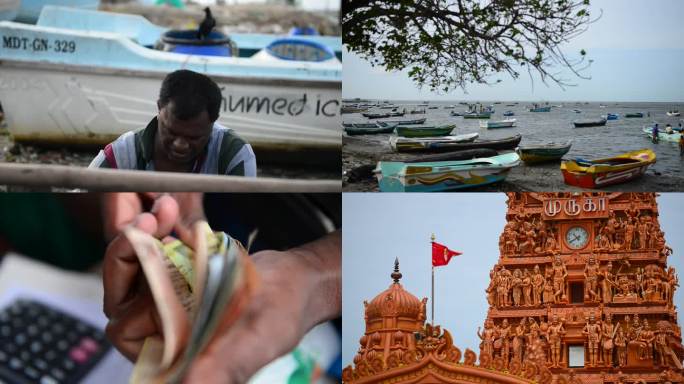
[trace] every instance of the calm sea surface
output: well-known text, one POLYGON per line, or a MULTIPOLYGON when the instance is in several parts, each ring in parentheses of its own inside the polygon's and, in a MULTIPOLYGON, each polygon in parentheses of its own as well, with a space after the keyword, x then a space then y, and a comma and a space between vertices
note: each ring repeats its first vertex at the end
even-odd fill
MULTIPOLYGON (((681 177, 684 160, 680 155, 677 143, 662 141, 658 144, 653 144, 642 132, 643 127, 657 122, 663 131, 668 122, 675 128, 681 121, 684 126, 682 117, 670 117, 665 114, 669 109, 677 109, 684 114, 684 103, 625 103, 605 102, 601 103, 549 102, 549 105, 562 105, 562 107, 552 107, 550 112, 529 112, 530 102, 520 102, 514 106, 505 106, 515 102, 505 102, 493 105, 495 111, 491 119, 495 121, 514 118, 518 121, 515 128, 485 129, 479 127, 479 120, 450 116, 450 111, 463 112, 468 108, 455 102, 429 102, 429 106, 437 106, 438 110, 415 106, 419 101, 408 103, 404 101, 391 102, 401 111, 404 107, 408 111, 417 108, 426 108, 426 114, 407 114, 402 117, 394 117, 381 120, 427 118, 425 125, 457 124, 454 134, 478 132, 480 139, 494 139, 512 136, 518 133, 522 135, 521 144, 573 140, 572 146, 566 158, 579 157, 589 159, 608 157, 635 150, 646 148, 652 149, 657 154, 657 163, 650 168, 665 175, 681 177), (620 119, 608 121, 606 125, 601 127, 576 128, 571 124, 574 120, 597 119, 608 113, 617 113, 620 119), (644 118, 624 118, 625 113, 644 112, 644 118), (502 113, 511 110, 516 116, 506 117, 502 113), (454 109, 443 108, 456 104, 454 109), (579 109, 582 113, 575 113, 573 109, 579 109)), ((359 137, 379 144, 379 152, 387 150, 386 143, 390 135, 368 135, 359 137)), ((370 120, 359 114, 343 114, 342 119, 345 123, 354 122, 366 122, 370 120)), ((372 112, 390 112, 388 109, 371 108, 372 112)), ((491 105, 491 102, 485 102, 483 106, 491 105)))

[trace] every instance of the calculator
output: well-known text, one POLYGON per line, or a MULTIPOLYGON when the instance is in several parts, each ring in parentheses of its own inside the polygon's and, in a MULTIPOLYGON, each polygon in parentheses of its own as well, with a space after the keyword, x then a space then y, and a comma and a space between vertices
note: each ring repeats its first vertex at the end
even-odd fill
POLYGON ((111 347, 103 332, 73 316, 38 301, 19 299, 0 310, 0 384, 9 383, 15 384, 33 383, 46 384, 77 383, 100 361, 111 347))

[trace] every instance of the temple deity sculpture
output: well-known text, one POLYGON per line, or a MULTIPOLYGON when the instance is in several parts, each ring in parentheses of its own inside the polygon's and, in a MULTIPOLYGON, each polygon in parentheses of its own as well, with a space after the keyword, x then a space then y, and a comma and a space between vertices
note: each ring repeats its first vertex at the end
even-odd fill
POLYGON ((507 319, 504 319, 501 325, 496 328, 496 333, 495 348, 500 345, 500 355, 504 361, 505 368, 507 367, 510 360, 510 346, 511 328, 509 324, 507 319))
POLYGON ((657 357, 657 363, 662 367, 667 366, 681 370, 683 368, 678 356, 673 350, 672 346, 676 346, 680 351, 682 348, 681 344, 673 338, 672 324, 666 320, 662 320, 658 322, 654 342, 655 350, 657 357))
POLYGON ((642 326, 638 333, 637 337, 638 347, 638 358, 642 360, 649 359, 653 358, 652 350, 653 352, 653 343, 655 339, 655 333, 651 330, 646 318, 643 318, 642 326))
POLYGON ((480 355, 484 355, 488 356, 490 360, 493 358, 493 347, 495 330, 491 319, 486 319, 484 325, 484 331, 480 332, 482 328, 478 327, 477 334, 482 341, 480 345, 480 355))
POLYGON ((524 342, 526 334, 526 318, 523 317, 519 323, 516 327, 514 332, 512 344, 512 360, 522 364, 523 360, 524 352, 524 342))
POLYGON ((555 303, 556 301, 556 297, 554 294, 554 288, 553 283, 550 279, 546 279, 543 289, 543 303, 546 304, 551 303, 555 303))
POLYGON ((511 288, 513 303, 514 306, 518 306, 522 305, 522 273, 520 269, 515 269, 513 275, 510 286, 511 288))
POLYGON ((586 301, 594 302, 599 300, 598 281, 599 269, 599 265, 597 264, 594 256, 590 256, 588 261, 585 267, 584 273, 585 281, 585 288, 584 297, 586 301))
POLYGON ((565 288, 565 283, 568 273, 565 265, 560 256, 556 254, 553 266, 553 279, 554 301, 557 302, 566 301, 565 288))
POLYGON ((562 359, 562 353, 561 344, 562 338, 566 332, 563 326, 563 322, 559 321, 558 317, 555 313, 552 318, 552 322, 548 325, 547 338, 548 341, 552 367, 559 367, 560 362, 562 359))
POLYGON ((601 277, 602 277, 600 285, 601 291, 602 302, 607 304, 612 302, 613 292, 612 294, 613 286, 617 285, 613 282, 612 266, 612 262, 609 261, 606 266, 601 273, 601 277))
POLYGON ((627 346, 628 340, 621 326, 618 323, 616 326, 617 331, 614 338, 614 345, 616 349, 616 353, 618 361, 618 366, 622 367, 626 366, 627 360, 627 346))
POLYGON ((537 306, 542 303, 542 296, 544 289, 544 285, 545 281, 543 276, 540 271, 539 265, 538 264, 534 266, 534 271, 532 277, 532 305, 537 306))
POLYGON ((497 306, 500 307, 509 305, 508 293, 511 280, 512 277, 510 271, 505 268, 503 265, 499 272, 499 276, 497 286, 497 306))
POLYGON ((523 305, 528 306, 533 305, 531 294, 532 290, 532 277, 529 270, 525 269, 524 271, 521 285, 523 293, 523 305))
POLYGON ((588 366, 597 367, 598 363, 599 345, 601 337, 601 329, 600 325, 596 323, 594 314, 592 313, 589 318, 582 332, 587 338, 587 344, 588 366))
POLYGON ((609 217, 606 224, 606 233, 609 239, 611 246, 611 248, 615 249, 616 239, 616 233, 621 227, 620 223, 617 219, 614 211, 609 212, 609 217))
POLYGON ((678 285, 678 277, 675 271, 674 267, 670 266, 667 271, 666 276, 663 282, 664 299, 669 307, 673 307, 673 298, 676 287, 680 286, 678 285))
POLYGON ((646 218, 647 217, 643 216, 639 218, 641 219, 637 225, 637 231, 639 239, 639 248, 642 249, 646 249, 647 247, 647 239, 649 226, 647 223, 646 218))
POLYGON ((632 247, 634 239, 635 226, 633 222, 631 217, 627 217, 626 221, 623 223, 624 233, 624 239, 623 250, 632 250, 632 247))
POLYGON ((602 323, 602 340, 601 344, 602 348, 602 360, 606 366, 610 367, 613 365, 612 360, 615 334, 619 325, 615 326, 612 322, 612 318, 610 314, 606 314, 605 319, 602 323))

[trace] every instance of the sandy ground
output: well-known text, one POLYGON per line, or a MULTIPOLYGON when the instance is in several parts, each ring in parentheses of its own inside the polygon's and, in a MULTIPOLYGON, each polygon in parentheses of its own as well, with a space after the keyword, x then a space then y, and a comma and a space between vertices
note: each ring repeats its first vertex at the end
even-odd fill
MULTIPOLYGON (((362 192, 379 191, 377 182, 371 171, 379 160, 397 160, 408 155, 393 153, 388 144, 369 142, 358 137, 344 136, 342 161, 343 165, 343 192, 362 192)), ((564 183, 560 169, 560 163, 548 163, 543 165, 527 166, 523 164, 512 169, 504 182, 485 186, 463 190, 472 192, 477 191, 489 192, 498 191, 580 191, 585 189, 569 186, 564 183)), ((630 182, 602 188, 601 191, 654 191, 659 192, 680 191, 684 190, 684 178, 679 177, 668 177, 657 174, 653 169, 649 169, 641 178, 630 182)))

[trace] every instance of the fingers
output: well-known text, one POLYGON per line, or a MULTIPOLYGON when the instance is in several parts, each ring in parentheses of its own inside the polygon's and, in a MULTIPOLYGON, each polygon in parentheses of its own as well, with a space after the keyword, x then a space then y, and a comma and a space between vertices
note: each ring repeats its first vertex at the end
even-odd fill
POLYGON ((136 193, 105 193, 102 197, 102 213, 104 221, 103 226, 104 228, 105 240, 110 241, 120 233, 123 228, 133 222, 136 216, 142 212, 142 202, 136 193))
MULTIPOLYGON (((109 319, 113 316, 115 309, 119 306, 126 300, 140 270, 140 265, 129 241, 121 234, 112 241, 107 248, 104 259, 103 268, 104 302, 104 313, 109 319)), ((151 234, 157 232, 158 227, 156 218, 151 213, 143 213, 138 216, 134 225, 139 229, 151 234)))
POLYGON ((136 359, 143 345, 145 338, 159 334, 160 327, 154 304, 150 295, 138 299, 131 305, 121 317, 112 319, 108 323, 105 330, 107 336, 122 354, 132 361, 136 359))

